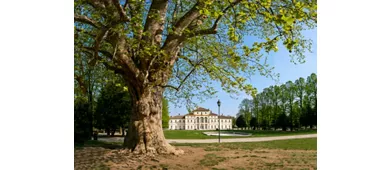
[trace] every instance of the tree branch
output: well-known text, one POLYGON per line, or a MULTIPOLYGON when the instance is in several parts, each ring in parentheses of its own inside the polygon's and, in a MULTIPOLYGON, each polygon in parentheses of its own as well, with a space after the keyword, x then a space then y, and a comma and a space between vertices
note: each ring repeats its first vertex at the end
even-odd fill
POLYGON ((101 9, 105 9, 106 7, 104 3, 103 3, 99 0, 87 0, 86 3, 97 9, 100 8, 101 9))
POLYGON ((87 16, 75 14, 74 17, 74 19, 75 21, 83 23, 88 24, 95 27, 95 28, 99 28, 100 25, 101 27, 101 24, 96 21, 92 19, 87 17, 87 16))
MULTIPOLYGON (((113 70, 115 73, 124 74, 124 71, 121 69, 115 66, 111 65, 107 62, 103 61, 101 57, 99 57, 98 60, 102 61, 104 62, 102 62, 104 66, 108 69, 113 70)), ((100 54, 101 53, 108 58, 112 60, 113 60, 115 53, 116 53, 116 49, 115 48, 114 55, 107 51, 103 50, 99 50, 100 54)), ((90 51, 94 51, 96 49, 93 47, 82 47, 82 48, 90 51)), ((89 54, 93 56, 92 52, 91 54, 90 52, 89 54)))
POLYGON ((215 21, 212 27, 207 29, 199 30, 192 33, 193 34, 189 33, 188 35, 186 35, 188 38, 200 35, 215 34, 217 33, 217 30, 218 24, 220 20, 230 8, 235 8, 233 7, 242 1, 243 0, 236 0, 236 1, 232 3, 222 11, 223 14, 219 16, 218 17, 215 21))
POLYGON ((88 35, 94 37, 96 37, 96 35, 91 33, 91 32, 86 31, 82 29, 76 28, 75 30, 78 32, 87 34, 88 35))
POLYGON ((183 30, 188 27, 189 24, 195 19, 200 16, 199 9, 204 6, 203 3, 201 3, 199 1, 182 17, 181 17, 175 25, 174 28, 174 33, 178 35, 180 35, 183 30))
POLYGON ((87 92, 86 86, 82 77, 83 76, 79 76, 75 74, 74 75, 74 76, 79 85, 81 89, 83 94, 85 95, 87 92))
MULTIPOLYGON (((126 14, 126 13, 124 9, 120 4, 118 0, 112 0, 112 1, 114 5, 117 9, 119 13, 120 17, 122 21, 130 21, 130 19, 126 14)), ((126 7, 127 2, 127 0, 125 5, 126 7)))
POLYGON ((185 60, 189 62, 193 67, 191 70, 180 83, 178 87, 175 87, 171 85, 161 85, 161 87, 169 87, 174 89, 178 92, 182 86, 188 78, 196 69, 204 60, 204 59, 199 60, 196 64, 193 64, 193 63, 190 59, 186 58, 182 58, 185 60))
POLYGON ((158 85, 161 87, 166 88, 167 87, 175 89, 177 91, 179 91, 179 88, 176 87, 171 85, 158 85))
POLYGON ((144 31, 150 33, 150 35, 144 36, 143 37, 146 41, 146 42, 154 44, 155 43, 160 44, 162 36, 157 36, 162 34, 166 15, 166 13, 168 5, 168 0, 153 0, 148 13, 147 18, 145 22, 144 31), (155 17, 158 16, 157 18, 155 17))

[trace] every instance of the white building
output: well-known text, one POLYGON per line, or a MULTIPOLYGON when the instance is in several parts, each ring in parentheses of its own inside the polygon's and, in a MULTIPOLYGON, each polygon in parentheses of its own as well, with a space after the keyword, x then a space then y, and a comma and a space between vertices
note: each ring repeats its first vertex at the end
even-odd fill
MULTIPOLYGON (((214 113, 212 113, 209 109, 201 108, 203 107, 198 107, 198 108, 188 114, 184 115, 172 116, 170 118, 169 125, 169 129, 172 130, 214 130, 218 129, 218 115, 214 113)), ((223 116, 219 116, 219 118, 221 122, 220 126, 221 130, 232 129, 232 118, 234 117, 229 116, 225 116, 221 115, 223 116)))

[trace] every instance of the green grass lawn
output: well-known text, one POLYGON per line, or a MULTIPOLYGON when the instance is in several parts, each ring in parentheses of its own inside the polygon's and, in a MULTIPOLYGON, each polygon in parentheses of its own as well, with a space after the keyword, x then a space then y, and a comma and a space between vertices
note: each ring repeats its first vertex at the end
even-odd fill
MULTIPOLYGON (((164 134, 166 139, 215 139, 219 137, 217 136, 208 136, 202 133, 205 132, 209 132, 210 130, 206 131, 194 130, 164 130, 164 134)), ((251 137, 261 137, 278 136, 295 135, 312 134, 316 134, 318 130, 311 130, 289 131, 269 131, 249 130, 233 130, 229 131, 229 130, 226 132, 241 132, 252 133, 252 136, 248 136, 251 137)), ((247 137, 227 136, 221 136, 221 138, 249 138, 247 137)))
POLYGON ((205 148, 206 152, 208 150, 210 151, 219 150, 223 148, 234 149, 238 149, 251 150, 260 148, 273 149, 295 150, 317 150, 317 138, 305 138, 304 139, 300 139, 278 140, 274 141, 258 142, 250 142, 226 143, 222 143, 194 144, 186 144, 174 143, 171 145, 178 146, 183 146, 200 147, 205 148))
MULTIPOLYGON (((252 150, 258 148, 276 149, 293 150, 317 150, 317 138, 306 138, 302 139, 296 139, 280 140, 260 142, 247 142, 225 143, 209 143, 205 144, 191 143, 173 143, 170 145, 179 146, 183 146, 200 147, 205 148, 206 151, 218 151, 223 148, 234 149, 239 149, 252 150)), ((87 141, 82 145, 75 145, 75 149, 80 149, 84 147, 103 147, 113 149, 117 148, 121 148, 122 143, 117 143, 111 142, 113 143, 98 141, 87 141)))

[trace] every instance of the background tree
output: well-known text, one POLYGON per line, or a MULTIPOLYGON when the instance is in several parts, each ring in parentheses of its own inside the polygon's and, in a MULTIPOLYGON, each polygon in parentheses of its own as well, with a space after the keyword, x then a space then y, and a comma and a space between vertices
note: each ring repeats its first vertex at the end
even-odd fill
POLYGON ((274 126, 274 128, 277 128, 277 120, 279 116, 278 116, 280 108, 279 110, 279 107, 280 93, 280 87, 276 85, 270 87, 270 96, 272 103, 273 113, 272 122, 272 126, 274 126))
POLYGON ((261 117, 260 102, 260 96, 261 95, 257 94, 256 95, 253 99, 253 113, 252 111, 253 117, 255 117, 258 124, 257 124, 256 128, 260 128, 260 123, 258 122, 261 122, 261 117))
POLYGON ((233 128, 237 126, 236 123, 237 118, 236 117, 232 117, 233 128))
POLYGON ((162 113, 162 128, 169 128, 169 109, 168 100, 164 98, 163 100, 162 113))
POLYGON ((256 118, 257 122, 261 124, 262 129, 268 129, 273 128, 275 131, 277 128, 281 128, 286 132, 288 125, 291 130, 309 126, 312 128, 316 123, 316 92, 317 89, 316 84, 316 74, 309 75, 305 83, 303 78, 298 78, 295 82, 289 81, 279 86, 275 85, 262 89, 264 90, 253 97, 253 100, 243 99, 239 107, 239 112, 237 116, 241 115, 245 118, 247 112, 251 112, 252 116, 256 118))
POLYGON ((275 128, 282 128, 283 131, 286 131, 288 123, 288 119, 286 114, 282 113, 280 114, 279 114, 276 120, 275 126, 277 127, 275 128))
MULTIPOLYGON (((129 103, 133 99, 131 99, 126 87, 125 87, 118 81, 109 81, 103 88, 98 99, 96 111, 96 127, 105 129, 108 136, 111 132, 112 137, 116 130, 120 128, 123 129, 128 122, 132 107, 129 103)), ((122 130, 122 135, 124 134, 122 130)))
POLYGON ((83 98, 79 98, 74 100, 74 139, 75 143, 82 143, 87 140, 91 139, 90 128, 90 119, 89 115, 90 115, 89 105, 87 99, 83 98))
POLYGON ((81 53, 75 51, 75 68, 74 72, 75 82, 75 108, 76 106, 76 101, 81 101, 78 99, 83 98, 87 100, 83 100, 88 107, 88 111, 86 113, 85 120, 82 121, 88 121, 88 133, 91 138, 93 131, 93 120, 94 108, 95 104, 94 100, 96 96, 96 78, 98 70, 97 68, 92 66, 88 65, 87 58, 81 53))
POLYGON ((296 89, 295 84, 291 81, 286 82, 287 94, 288 105, 289 113, 290 128, 291 132, 294 128, 294 120, 295 116, 294 113, 294 109, 293 109, 296 93, 296 89))
POLYGON ((236 124, 238 128, 242 128, 247 127, 247 124, 246 123, 243 115, 241 115, 237 118, 236 123, 236 124))
POLYGON ((306 82, 306 92, 308 97, 307 98, 307 103, 306 105, 308 117, 308 123, 311 129, 312 128, 314 124, 315 126, 317 123, 317 83, 317 78, 316 74, 312 73, 311 75, 307 77, 306 82))
POLYGON ((300 124, 304 125, 304 126, 308 124, 304 121, 306 116, 306 111, 304 106, 305 88, 306 87, 305 80, 305 79, 301 77, 295 81, 296 93, 296 94, 298 98, 299 108, 300 110, 296 113, 298 113, 297 118, 298 116, 301 121, 302 119, 302 122, 300 121, 299 120, 300 124))
POLYGON ((252 117, 250 121, 250 126, 254 131, 256 127, 258 127, 257 117, 256 119, 256 117, 252 117))
POLYGON ((239 113, 241 116, 242 114, 247 125, 251 124, 250 123, 250 121, 252 117, 252 104, 253 104, 251 100, 249 99, 244 99, 239 106, 240 110, 239 108, 239 113))
POLYGON ((272 96, 273 90, 270 86, 269 88, 266 88, 263 90, 264 94, 264 100, 266 104, 265 107, 265 119, 266 129, 268 129, 272 127, 273 125, 273 115, 274 111, 272 103, 272 96))
POLYGON ((280 94, 281 115, 283 117, 279 117, 279 123, 282 123, 278 125, 280 125, 284 131, 287 129, 288 123, 287 109, 288 105, 287 106, 288 96, 288 90, 285 84, 283 84, 280 86, 281 96, 280 94))
POLYGON ((138 0, 134 1, 76 0, 74 13, 75 27, 75 51, 81 51, 88 59, 90 65, 103 64, 104 68, 112 70, 124 78, 130 94, 134 99, 131 104, 134 108, 129 123, 129 132, 124 141, 124 145, 135 153, 183 153, 178 151, 166 141, 161 126, 163 93, 167 94, 167 98, 171 101, 177 100, 186 102, 190 107, 192 98, 201 96, 210 97, 217 92, 211 85, 216 82, 220 83, 223 90, 233 94, 243 91, 254 96, 257 92, 246 80, 242 73, 249 75, 259 73, 264 76, 273 76, 272 69, 265 61, 269 52, 278 50, 277 43, 281 42, 291 53, 294 60, 303 61, 305 51, 311 48, 311 41, 305 39, 301 32, 306 29, 310 29, 316 27, 316 1, 298 1, 228 0, 215 1, 211 0, 198 1, 138 0), (245 36, 255 36, 260 39, 250 46, 244 45, 243 40, 245 36))
POLYGON ((259 94, 260 110, 261 114, 261 118, 260 125, 261 125, 263 130, 268 128, 269 126, 269 122, 268 118, 269 118, 268 114, 269 114, 268 110, 269 106, 268 108, 267 98, 264 91, 265 89, 260 93, 259 94))

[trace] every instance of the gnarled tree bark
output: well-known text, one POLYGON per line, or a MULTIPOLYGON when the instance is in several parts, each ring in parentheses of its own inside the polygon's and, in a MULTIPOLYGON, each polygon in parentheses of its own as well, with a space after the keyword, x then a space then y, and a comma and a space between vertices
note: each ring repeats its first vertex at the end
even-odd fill
POLYGON ((130 119, 129 130, 125 137, 124 146, 130 149, 133 153, 138 154, 150 153, 155 154, 155 153, 162 154, 181 154, 184 152, 181 150, 177 150, 166 141, 163 131, 162 126, 162 106, 163 88, 159 87, 152 87, 144 90, 142 94, 139 97, 134 103, 134 111, 130 119))

